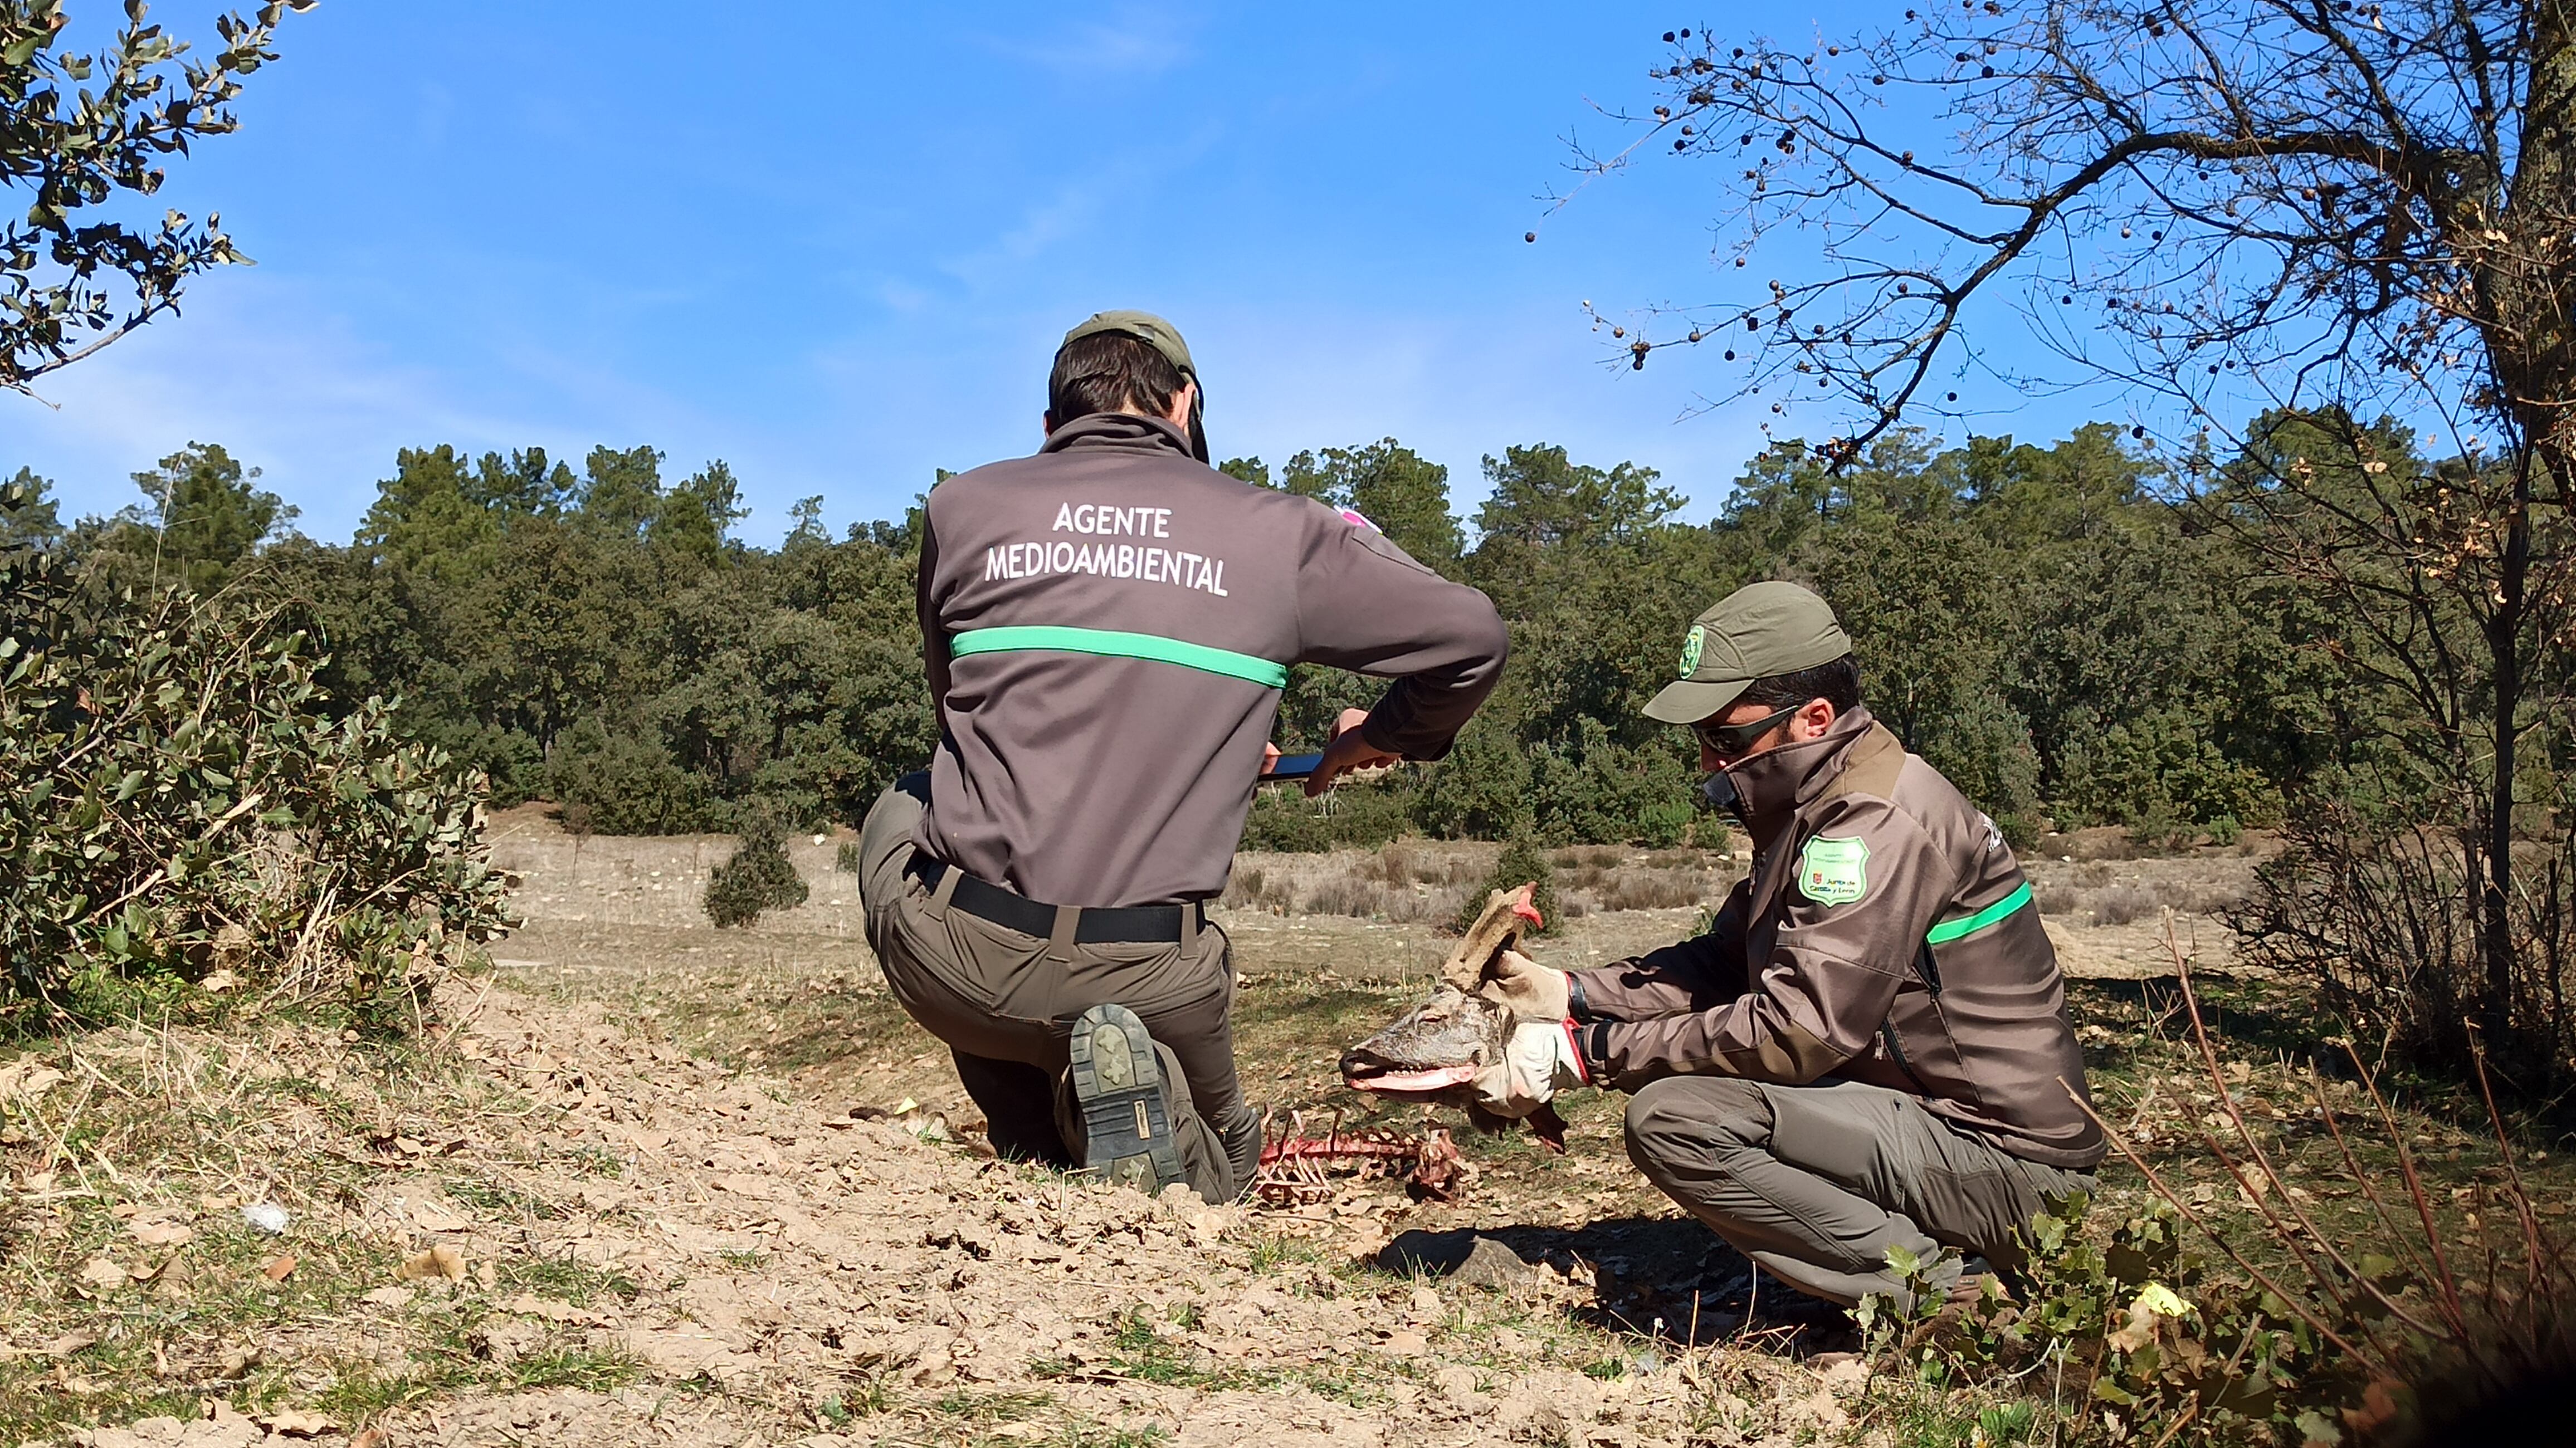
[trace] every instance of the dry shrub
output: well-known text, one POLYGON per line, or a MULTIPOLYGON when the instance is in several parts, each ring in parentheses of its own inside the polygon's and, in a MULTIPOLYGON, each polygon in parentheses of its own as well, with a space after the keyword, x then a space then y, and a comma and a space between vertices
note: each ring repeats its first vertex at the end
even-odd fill
POLYGON ((2576 890, 2576 827, 2561 816, 2515 846, 2515 889, 2501 904, 2502 950, 2490 951, 2478 912, 2480 892, 2466 874, 2464 845, 2458 831, 2370 817, 2352 806, 2337 804, 2316 808, 2285 831, 2286 850, 2256 870, 2253 898, 2229 915, 2248 959, 2316 984, 2324 1012, 2348 1021, 2367 1038, 2386 1038, 2396 1058, 2421 1069, 2465 1079, 2479 1050, 2515 1097, 2532 1102, 2563 1098, 2576 1074, 2576 890))
POLYGON ((1287 880, 1270 878, 1261 868, 1235 870, 1217 904, 1224 908, 1265 911, 1285 915, 1293 904, 1293 889, 1287 880))
POLYGON ((2154 914, 2162 908, 2156 894, 2133 886, 2121 886, 2099 892, 2094 898, 2092 905, 2094 924, 2098 926, 2122 926, 2154 914))
POLYGON ((2098 861, 2089 861, 2078 866, 2073 873, 2074 884, 2085 889, 2097 889, 2110 884, 2113 878, 2113 872, 2109 864, 2098 861))
POLYGON ((1363 862, 1355 871, 1323 880, 1308 893, 1300 907, 1303 913, 1339 915, 1404 923, 1445 919, 1456 910, 1457 893, 1452 891, 1426 891, 1410 885, 1392 886, 1373 876, 1373 862, 1363 862))
POLYGON ((1614 874, 1596 896, 1600 908, 1605 911, 1676 908, 1701 904, 1707 892, 1700 876, 1669 871, 1632 869, 1614 874))
POLYGON ((1374 859, 1372 873, 1391 886, 1407 886, 1415 881, 1420 863, 1418 850, 1408 845, 1396 843, 1387 845, 1374 859))
POLYGON ((1560 869, 1612 869, 1623 865, 1628 858, 1625 850, 1610 846, 1576 846, 1557 850, 1552 857, 1552 863, 1560 869))
POLYGON ((2126 833, 2096 830, 2087 830, 2079 833, 2070 852, 2080 862, 2105 861, 2124 861, 2137 858, 2139 852, 2135 839, 2126 833))
POLYGON ((2570 1281, 2568 1250, 2543 1224, 2474 1044, 2470 1062, 2502 1163, 2462 1196, 2473 1209, 2452 1212, 2421 1176, 2408 1133, 2358 1050, 2343 1042, 2354 1082, 2338 1091, 2312 1068, 2307 1080, 2315 1120, 2335 1145, 2338 1165, 2300 1188, 2286 1132, 2251 1124, 2278 1114, 2220 1060, 2196 997, 2189 961, 2167 934, 2209 1110, 2185 1113, 2204 1155, 2231 1183, 2218 1190, 2167 1176, 2097 1115, 2117 1154, 2148 1183, 2153 1209, 2106 1232, 2084 1220, 2089 1204, 2080 1194, 2032 1221, 2021 1292, 1980 1302, 1956 1328, 1936 1336, 1942 1295, 1934 1290, 1908 1315, 1873 1297, 1860 1314, 1876 1348, 1902 1352, 1911 1375, 1930 1382, 1995 1372, 2092 1405, 2114 1444, 2290 1443, 2443 1444, 2473 1440, 2466 1427, 2486 1411, 2512 1411, 2565 1383, 2576 1357, 2576 1281, 2570 1281), (2316 1216, 2306 1204, 2324 1198, 2366 1202, 2367 1225, 2316 1216), (2251 1212, 2251 1225, 2219 1219, 2211 1206, 2232 1196, 2251 1212), (2365 1164, 2357 1149, 2368 1143, 2391 1151, 2396 1172, 2365 1164), (2359 1121, 2343 1117, 2336 1101, 2360 1102, 2359 1121))
POLYGON ((2244 895, 2240 889, 2223 885, 2198 884, 2180 880, 2166 880, 2155 885, 2155 893, 2162 904, 2179 912, 2205 915, 2221 913, 2243 904, 2244 895))
POLYGON ((2065 918, 2076 914, 2083 908, 2083 893, 2069 886, 2051 886, 2035 892, 2035 902, 2042 916, 2065 918))

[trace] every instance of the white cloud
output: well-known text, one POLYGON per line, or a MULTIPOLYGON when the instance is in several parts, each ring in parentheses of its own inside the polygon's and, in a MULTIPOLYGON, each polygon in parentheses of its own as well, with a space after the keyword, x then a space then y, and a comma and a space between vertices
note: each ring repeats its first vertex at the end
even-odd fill
POLYGON ((1125 5, 1106 20, 1076 21, 1052 32, 1012 37, 987 37, 987 45, 1004 56, 1075 78, 1113 76, 1128 78, 1158 74, 1178 66, 1193 54, 1191 35, 1200 25, 1197 17, 1174 8, 1125 5))

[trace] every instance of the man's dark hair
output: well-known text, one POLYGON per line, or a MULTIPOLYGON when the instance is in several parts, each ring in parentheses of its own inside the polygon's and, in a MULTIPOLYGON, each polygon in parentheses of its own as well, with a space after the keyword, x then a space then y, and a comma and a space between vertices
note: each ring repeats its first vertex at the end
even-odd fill
POLYGON ((1849 712, 1861 704, 1858 669, 1853 657, 1847 654, 1828 663, 1803 670, 1758 679, 1748 684, 1736 702, 1764 705, 1776 710, 1821 698, 1832 704, 1838 714, 1849 712))
POLYGON ((1049 383, 1048 415, 1052 426, 1061 427, 1084 416, 1124 411, 1165 417, 1185 381, 1180 370, 1149 343, 1124 333, 1100 332, 1079 338, 1063 346, 1056 356, 1049 383))

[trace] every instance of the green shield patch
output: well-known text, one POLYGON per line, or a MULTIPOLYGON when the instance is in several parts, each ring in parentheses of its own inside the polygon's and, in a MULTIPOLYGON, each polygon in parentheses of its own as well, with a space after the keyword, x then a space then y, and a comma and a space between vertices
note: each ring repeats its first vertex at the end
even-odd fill
POLYGON ((1817 904, 1830 906, 1857 902, 1865 896, 1868 848, 1859 838, 1836 838, 1817 836, 1807 841, 1799 861, 1797 883, 1802 893, 1817 904))
POLYGON ((1697 670, 1705 645, 1705 628, 1695 623, 1687 633, 1679 660, 1678 676, 1687 679, 1697 670))

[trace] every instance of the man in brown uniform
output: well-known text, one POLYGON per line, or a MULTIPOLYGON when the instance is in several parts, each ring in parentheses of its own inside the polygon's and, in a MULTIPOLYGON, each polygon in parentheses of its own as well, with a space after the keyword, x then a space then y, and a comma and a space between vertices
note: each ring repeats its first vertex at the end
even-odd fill
POLYGON ((1321 662, 1396 680, 1369 712, 1349 711, 1307 788, 1319 794, 1339 771, 1380 761, 1439 758, 1500 676, 1508 640, 1489 600, 1422 567, 1372 528, 1310 499, 1240 483, 1208 468, 1195 368, 1177 332, 1156 316, 1102 313, 1069 333, 1054 363, 1042 449, 945 480, 927 498, 918 605, 942 735, 930 768, 883 795, 862 829, 862 895, 870 937, 896 999, 945 1043, 1003 1155, 1099 1171, 1153 1191, 1184 1179, 1211 1202, 1234 1199, 1256 1171, 1260 1128, 1238 1085, 1231 1046, 1229 944, 1202 905, 1222 892, 1264 759, 1289 663, 1321 662))
POLYGON ((2054 1196, 2086 1189, 2108 1143, 2076 1098, 2086 1086, 2054 956, 2020 867, 1991 821, 1862 708, 1849 640, 1821 598, 1791 583, 1744 587, 1699 617, 1685 641, 1679 678, 1648 705, 1649 717, 1695 729, 1712 800, 1735 811, 1753 839, 1753 865, 1703 935, 1631 960, 1568 975, 1513 955, 1496 990, 1521 1020, 1506 1061, 1479 1082, 1488 1106, 1517 1116, 1578 1081, 1632 1091, 1625 1129, 1631 1159, 1660 1187, 1762 1267, 1809 1293, 1848 1305, 1873 1292, 1910 1298, 1887 1256, 1896 1247, 1932 1263, 1937 1286, 2019 1260, 2014 1234, 2054 1196))

